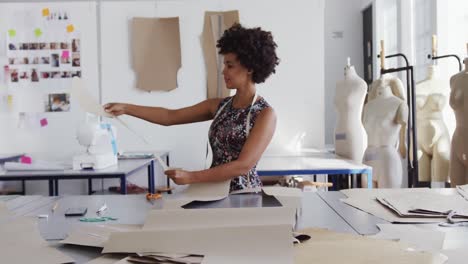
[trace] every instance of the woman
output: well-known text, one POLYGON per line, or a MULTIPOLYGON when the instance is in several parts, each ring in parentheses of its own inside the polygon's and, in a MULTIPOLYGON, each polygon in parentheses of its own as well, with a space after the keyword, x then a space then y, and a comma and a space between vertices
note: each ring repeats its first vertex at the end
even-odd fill
POLYGON ((197 171, 171 170, 164 171, 175 183, 181 185, 194 183, 223 181, 231 179, 230 191, 237 191, 262 186, 256 170, 256 165, 262 154, 270 142, 276 128, 276 116, 274 110, 263 97, 257 96, 255 84, 262 83, 274 72, 279 62, 276 52, 276 44, 273 39, 271 32, 264 31, 260 28, 247 29, 237 23, 224 32, 223 36, 218 41, 217 45, 220 54, 224 55, 224 68, 222 72, 227 88, 236 90, 235 96, 224 98, 209 99, 192 106, 176 110, 172 110, 159 107, 151 107, 117 103, 112 103, 105 105, 106 111, 114 115, 128 114, 154 123, 166 126, 213 120, 209 132, 209 139, 213 152, 213 161, 209 169, 197 171))

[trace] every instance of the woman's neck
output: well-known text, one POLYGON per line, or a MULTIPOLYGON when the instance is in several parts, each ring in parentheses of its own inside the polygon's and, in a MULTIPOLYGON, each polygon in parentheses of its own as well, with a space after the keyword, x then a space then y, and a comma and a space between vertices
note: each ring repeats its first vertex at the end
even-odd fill
POLYGON ((236 93, 233 98, 233 107, 238 108, 244 108, 250 106, 254 97, 256 93, 256 89, 255 84, 252 83, 247 85, 241 89, 237 89, 236 93))

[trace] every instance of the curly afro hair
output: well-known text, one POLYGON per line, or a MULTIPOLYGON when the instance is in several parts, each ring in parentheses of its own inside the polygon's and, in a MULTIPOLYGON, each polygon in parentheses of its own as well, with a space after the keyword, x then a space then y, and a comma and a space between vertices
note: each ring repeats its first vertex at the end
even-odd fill
POLYGON ((271 32, 265 31, 259 27, 255 28, 245 28, 237 23, 230 28, 224 31, 223 36, 217 41, 217 48, 219 48, 219 54, 224 54, 231 53, 236 54, 240 64, 252 72, 252 81, 255 83, 262 83, 273 73, 275 73, 275 68, 279 63, 279 59, 276 54, 276 49, 277 45, 274 41, 271 32))

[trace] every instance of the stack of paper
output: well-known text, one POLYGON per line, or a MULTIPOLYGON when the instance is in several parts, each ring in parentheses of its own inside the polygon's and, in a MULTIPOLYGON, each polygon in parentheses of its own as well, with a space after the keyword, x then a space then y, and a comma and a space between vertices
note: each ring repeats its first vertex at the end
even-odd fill
POLYGON ((467 201, 459 195, 446 195, 430 192, 421 192, 419 193, 407 193, 396 195, 388 195, 377 198, 378 201, 392 210, 402 217, 421 217, 442 218, 446 218, 450 212, 455 211, 453 215, 456 218, 468 218, 468 201, 467 201))
POLYGON ((307 229, 299 232, 309 235, 311 239, 295 246, 294 251, 295 264, 310 263, 336 263, 359 264, 363 263, 400 264, 405 264, 409 263, 416 264, 424 264, 428 263, 435 264, 441 264, 446 263, 447 257, 439 253, 434 253, 409 250, 409 245, 399 242, 373 239, 355 235, 337 233, 321 229, 307 229))

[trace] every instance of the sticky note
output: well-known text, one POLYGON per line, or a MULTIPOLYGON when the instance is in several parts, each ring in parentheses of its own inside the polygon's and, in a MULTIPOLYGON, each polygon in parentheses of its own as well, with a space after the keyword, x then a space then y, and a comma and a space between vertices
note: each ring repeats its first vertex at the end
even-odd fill
POLYGON ((36 28, 34 31, 34 33, 36 37, 40 37, 42 34, 42 32, 40 28, 36 28))
POLYGON ((45 17, 49 16, 50 12, 48 8, 44 8, 43 10, 42 8, 42 16, 45 17))
POLYGON ((20 158, 20 162, 26 164, 31 164, 32 162, 32 158, 28 156, 25 155, 20 158))
POLYGON ((10 37, 15 37, 16 35, 16 30, 15 29, 12 29, 8 30, 8 33, 10 37))
POLYGON ((62 54, 61 57, 64 58, 69 58, 70 56, 70 55, 68 50, 64 50, 63 52, 62 50, 62 54))
POLYGON ((12 106, 13 102, 13 96, 12 95, 8 95, 7 100, 7 102, 8 106, 12 106))
POLYGON ((68 33, 70 33, 74 31, 74 26, 71 24, 69 24, 66 29, 68 33))
POLYGON ((42 127, 44 127, 48 125, 48 122, 46 118, 42 118, 40 121, 41 128, 42 127))

